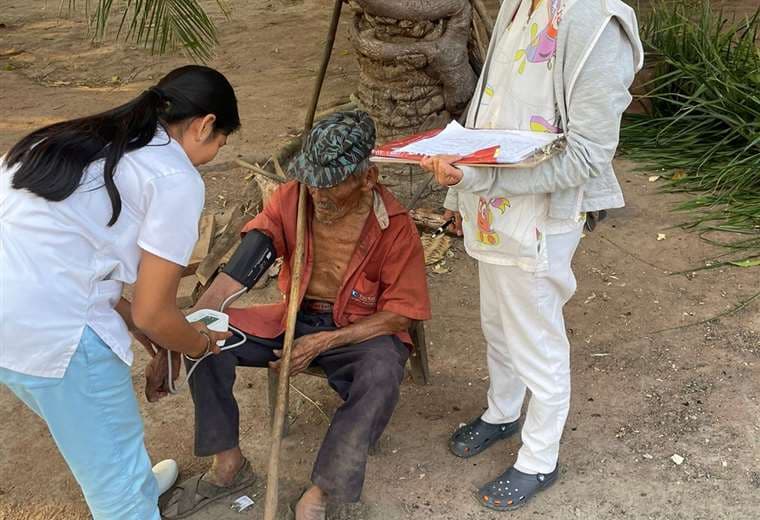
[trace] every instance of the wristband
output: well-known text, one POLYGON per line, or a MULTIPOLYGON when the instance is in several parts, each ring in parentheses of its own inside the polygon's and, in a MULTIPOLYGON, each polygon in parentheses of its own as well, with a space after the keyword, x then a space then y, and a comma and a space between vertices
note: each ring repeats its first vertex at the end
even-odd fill
POLYGON ((204 329, 198 332, 206 338, 206 346, 203 352, 199 356, 195 357, 186 354, 185 357, 192 361, 197 361, 201 359, 207 355, 210 351, 212 341, 210 336, 204 329))

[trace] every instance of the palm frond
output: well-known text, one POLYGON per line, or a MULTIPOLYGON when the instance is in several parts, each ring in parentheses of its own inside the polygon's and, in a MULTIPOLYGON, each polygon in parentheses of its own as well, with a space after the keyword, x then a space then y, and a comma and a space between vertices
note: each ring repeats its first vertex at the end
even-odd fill
MULTIPOLYGON (((97 0, 97 6, 91 22, 95 39, 106 39, 109 19, 116 8, 120 11, 121 18, 115 39, 123 38, 150 49, 153 54, 164 54, 172 50, 179 48, 197 61, 207 61, 211 58, 214 47, 218 41, 216 27, 198 0, 123 0, 116 2, 112 0, 97 0)), ((224 0, 216 0, 225 15, 229 14, 224 0)), ((70 9, 75 1, 69 0, 70 9)), ((85 1, 86 7, 90 1, 85 1)))

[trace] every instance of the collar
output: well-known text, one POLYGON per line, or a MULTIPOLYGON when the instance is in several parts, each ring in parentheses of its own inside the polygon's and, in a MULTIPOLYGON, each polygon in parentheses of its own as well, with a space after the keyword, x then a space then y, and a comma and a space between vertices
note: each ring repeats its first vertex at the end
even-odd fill
POLYGON ((390 224, 390 220, 386 205, 381 194, 376 190, 373 193, 373 211, 381 230, 386 230, 390 224))

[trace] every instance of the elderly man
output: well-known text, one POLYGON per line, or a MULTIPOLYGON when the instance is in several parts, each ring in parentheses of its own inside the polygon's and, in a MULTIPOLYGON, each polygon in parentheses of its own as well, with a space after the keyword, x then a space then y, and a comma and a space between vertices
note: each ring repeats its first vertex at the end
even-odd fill
MULTIPOLYGON (((311 365, 324 369, 330 385, 346 402, 335 413, 313 467, 311 485, 296 506, 296 520, 324 519, 327 500, 342 502, 358 501, 362 489, 369 448, 378 441, 395 408, 408 354, 410 320, 430 319, 430 307, 422 249, 416 229, 405 208, 377 180, 377 170, 368 160, 375 138, 374 124, 365 112, 339 113, 319 122, 306 138, 302 150, 289 167, 290 175, 308 187, 307 232, 300 312, 297 321, 291 374, 299 373, 311 365)), ((183 483, 164 512, 167 518, 178 518, 251 484, 254 475, 238 444, 239 412, 232 390, 237 366, 278 367, 283 338, 286 302, 271 305, 229 310, 232 324, 249 334, 245 345, 210 357, 199 364, 190 380, 195 410, 195 454, 214 457, 210 471, 183 483)), ((295 248, 298 182, 289 182, 275 192, 262 212, 244 227, 244 233, 257 235, 255 248, 267 243, 276 256, 285 258, 278 285, 286 296, 290 289, 292 254, 295 248)), ((218 309, 227 298, 243 290, 242 277, 222 272, 195 307, 218 309)), ((231 263, 239 264, 242 256, 236 253, 231 263)), ((248 256, 255 259, 263 257, 260 250, 248 256)))

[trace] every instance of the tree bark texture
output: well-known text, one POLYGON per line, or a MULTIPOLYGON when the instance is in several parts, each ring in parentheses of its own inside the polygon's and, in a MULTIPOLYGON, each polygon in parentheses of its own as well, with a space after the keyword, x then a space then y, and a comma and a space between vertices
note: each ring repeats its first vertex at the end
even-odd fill
POLYGON ((450 120, 463 112, 472 95, 477 79, 470 63, 468 48, 472 19, 472 8, 469 0, 351 0, 355 12, 351 27, 351 40, 358 56, 360 75, 357 97, 360 107, 370 113, 375 120, 380 141, 387 141, 412 133, 443 126, 450 120))

